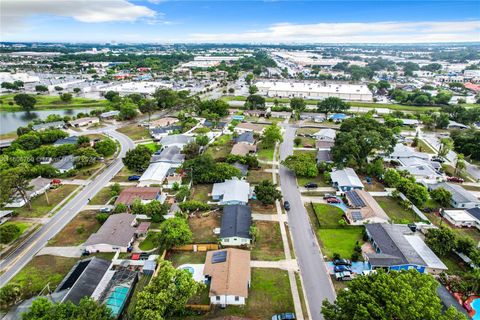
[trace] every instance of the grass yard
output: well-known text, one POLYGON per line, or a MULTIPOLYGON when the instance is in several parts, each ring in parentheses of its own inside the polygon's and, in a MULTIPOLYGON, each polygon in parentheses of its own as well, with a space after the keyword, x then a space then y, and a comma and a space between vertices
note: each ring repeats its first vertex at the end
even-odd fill
POLYGON ((311 146, 315 147, 316 140, 314 138, 308 137, 298 137, 301 139, 301 143, 299 145, 295 145, 295 147, 302 147, 311 146))
POLYGON ((480 186, 464 185, 462 185, 463 188, 470 191, 475 191, 480 192, 480 186))
POLYGON ((249 170, 248 174, 246 178, 249 183, 254 184, 258 184, 262 182, 264 180, 272 181, 272 174, 273 173, 264 171, 263 168, 259 170, 249 170))
POLYGON ((166 259, 172 262, 173 266, 177 267, 181 265, 189 263, 192 264, 201 264, 205 263, 206 253, 207 252, 201 252, 181 251, 170 251, 167 256, 166 259))
POLYGON ((56 189, 48 190, 48 194, 49 204, 47 204, 45 193, 34 198, 31 202, 32 206, 32 210, 29 210, 27 205, 21 208, 15 209, 13 210, 21 217, 31 217, 35 218, 44 216, 59 203, 70 195, 78 186, 74 185, 63 185, 56 189))
POLYGON ((480 241, 480 232, 478 229, 474 228, 460 228, 454 227, 437 215, 433 213, 425 213, 425 214, 434 225, 439 226, 449 226, 457 235, 461 237, 465 237, 466 236, 471 238, 475 243, 479 243, 480 241))
POLYGON ((98 162, 86 167, 79 169, 78 168, 78 173, 73 177, 70 178, 72 179, 87 179, 89 178, 101 168, 101 167, 105 165, 101 162, 98 162))
POLYGON ((211 155, 215 160, 221 159, 225 159, 231 152, 233 146, 231 144, 227 143, 225 144, 218 144, 220 145, 214 144, 210 145, 207 149, 206 153, 211 155))
POLYGON ((10 243, 13 242, 21 236, 26 230, 32 226, 32 223, 20 221, 9 221, 5 223, 1 226, 15 225, 19 228, 19 232, 10 243))
POLYGON ((257 158, 260 160, 268 161, 272 161, 273 159, 274 152, 274 148, 271 148, 267 149, 263 148, 261 143, 259 144, 258 145, 257 158))
POLYGON ((329 187, 330 185, 325 182, 324 179, 323 174, 320 174, 313 178, 305 177, 301 177, 297 176, 297 181, 298 185, 302 187, 308 183, 311 182, 315 183, 319 186, 317 187, 329 187))
POLYGON ((251 251, 251 260, 260 260, 275 261, 285 259, 283 244, 281 235, 280 230, 280 226, 278 222, 260 221, 256 221, 255 225, 258 231, 258 235, 256 239, 255 243, 251 251))
POLYGON ((305 154, 305 153, 312 154, 314 157, 315 159, 317 152, 317 151, 313 149, 309 150, 294 150, 293 153, 294 155, 305 154))
POLYGON ((92 210, 82 211, 71 221, 52 239, 48 243, 49 246, 76 246, 81 244, 87 240, 90 235, 94 233, 100 228, 100 224, 96 220, 95 216, 97 212, 92 210))
POLYGON ((218 238, 213 232, 214 228, 220 227, 220 214, 216 212, 210 214, 207 216, 200 216, 202 217, 195 216, 188 219, 188 223, 193 234, 193 239, 191 240, 195 243, 217 243, 218 238))
POLYGON ((143 145, 150 149, 153 153, 157 151, 158 150, 159 150, 160 145, 155 142, 149 142, 151 143, 141 144, 143 145))
POLYGON ((314 203, 313 205, 316 217, 317 217, 320 227, 321 228, 333 228, 340 227, 339 220, 343 219, 344 212, 338 207, 327 204, 318 203, 314 203))
POLYGON ((195 184, 191 190, 191 192, 190 199, 205 202, 212 200, 210 196, 209 195, 212 191, 213 185, 209 184, 195 184))
MULTIPOLYGON (((89 203, 89 205, 104 205, 109 203, 107 203, 111 198, 112 200, 112 196, 110 187, 107 187, 103 188, 93 197, 89 203)), ((123 189, 122 186, 121 189, 123 189)))
POLYGON ((406 209, 399 203, 399 201, 391 197, 374 197, 380 206, 387 214, 393 222, 406 224, 419 221, 418 217, 412 210, 406 209))
POLYGON ((305 128, 300 128, 296 130, 297 135, 312 135, 319 131, 321 129, 317 128, 313 128, 303 127, 305 128))
POLYGON ((249 201, 249 205, 250 205, 252 209, 252 213, 267 214, 277 214, 276 207, 273 203, 273 205, 266 205, 268 206, 263 205, 260 201, 256 200, 253 200, 249 201))
POLYGON ((42 256, 36 256, 9 282, 17 284, 21 287, 22 298, 26 299, 38 294, 48 283, 52 292, 55 288, 78 260, 77 258, 70 258, 46 255, 42 256))
POLYGON ((452 274, 460 274, 468 270, 469 268, 455 253, 451 252, 448 255, 444 256, 440 256, 441 261, 446 265, 448 269, 445 273, 452 274))
POLYGON ((427 153, 432 154, 436 154, 435 150, 434 150, 424 141, 420 139, 418 139, 418 143, 416 148, 417 148, 418 151, 427 153))
POLYGON ((16 139, 18 137, 16 132, 14 131, 11 132, 2 134, 0 134, 0 140, 7 139, 16 139))
POLYGON ((307 307, 305 298, 304 293, 302 288, 302 284, 301 277, 299 273, 295 272, 295 276, 297 287, 298 293, 300 297, 301 304, 302 310, 303 315, 305 320, 308 320, 308 309, 307 307))
MULTIPOLYGON (((108 105, 108 100, 97 100, 79 97, 73 97, 71 102, 63 102, 58 95, 51 96, 49 95, 32 95, 36 98, 35 110, 62 109, 75 108, 104 107, 108 105)), ((21 111, 24 109, 15 103, 13 98, 16 94, 9 94, 0 96, 0 111, 21 111), (9 105, 9 102, 13 102, 13 105, 9 105)))
POLYGON ((150 138, 150 134, 148 129, 146 127, 138 126, 138 125, 134 123, 135 124, 130 124, 117 129, 117 131, 126 135, 132 139, 133 140, 138 140, 150 138))
POLYGON ((149 251, 154 249, 157 247, 154 240, 156 236, 156 233, 154 232, 148 232, 147 237, 139 244, 139 248, 144 251, 149 251))
POLYGON ((128 182, 128 177, 131 175, 139 175, 139 173, 137 173, 128 169, 128 168, 124 166, 113 178, 111 181, 116 182, 128 182))
POLYGON ((317 230, 317 236, 319 240, 320 244, 322 248, 322 253, 332 260, 334 253, 338 253, 343 258, 349 259, 354 251, 354 248, 357 240, 361 246, 363 243, 362 237, 363 227, 344 227, 346 228, 328 229, 321 229, 317 230))

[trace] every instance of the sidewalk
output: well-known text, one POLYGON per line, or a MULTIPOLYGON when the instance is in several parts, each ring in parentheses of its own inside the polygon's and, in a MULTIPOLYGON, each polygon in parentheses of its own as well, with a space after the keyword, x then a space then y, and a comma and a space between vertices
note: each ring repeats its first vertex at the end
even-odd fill
POLYGON ((38 255, 50 255, 75 258, 81 257, 82 251, 81 247, 79 246, 71 246, 69 247, 45 247, 40 250, 37 254, 38 255))

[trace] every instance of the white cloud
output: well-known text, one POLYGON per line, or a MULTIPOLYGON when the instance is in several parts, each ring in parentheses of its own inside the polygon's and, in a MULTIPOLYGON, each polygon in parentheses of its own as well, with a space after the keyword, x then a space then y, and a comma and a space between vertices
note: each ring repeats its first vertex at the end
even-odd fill
POLYGON ((122 21, 130 22, 135 21, 141 18, 152 19, 156 19, 157 13, 147 7, 133 4, 125 0, 1 0, 1 17, 0 27, 3 34, 9 34, 34 28, 36 26, 28 26, 26 22, 28 18, 40 15, 49 15, 66 17, 70 17, 80 22, 91 23, 122 21))
POLYGON ((480 20, 473 21, 437 22, 383 22, 361 23, 333 23, 301 24, 281 23, 273 25, 264 30, 258 30, 235 33, 194 33, 190 35, 188 41, 199 42, 256 42, 277 43, 281 42, 304 43, 308 42, 313 43, 407 43, 430 42, 457 42, 480 41, 480 20))

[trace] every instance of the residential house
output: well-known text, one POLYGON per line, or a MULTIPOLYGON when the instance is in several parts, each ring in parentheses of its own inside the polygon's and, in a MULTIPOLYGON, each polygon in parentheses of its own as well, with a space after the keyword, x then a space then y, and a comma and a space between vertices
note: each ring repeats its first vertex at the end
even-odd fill
POLYGON ((325 149, 329 150, 333 147, 334 143, 334 141, 320 140, 316 140, 315 144, 315 148, 320 149, 325 149))
POLYGON ((156 140, 160 140, 161 138, 169 135, 175 132, 181 132, 182 128, 183 127, 179 126, 171 125, 172 126, 159 127, 151 128, 149 131, 152 138, 156 140))
POLYGON ((317 164, 324 162, 331 163, 333 162, 332 158, 331 151, 330 149, 319 149, 317 152, 316 156, 317 164))
POLYGON ((128 248, 130 248, 135 238, 136 227, 135 229, 136 220, 135 215, 127 213, 111 214, 97 232, 91 235, 84 244, 86 250, 93 253, 98 252, 114 252, 118 251, 123 252, 127 252, 128 248))
POLYGON ((321 122, 325 121, 325 117, 323 114, 317 113, 308 113, 302 112, 299 117, 301 121, 302 120, 309 120, 320 123, 321 122))
POLYGON ((56 146, 58 146, 68 144, 76 144, 78 140, 78 136, 69 136, 69 137, 61 139, 56 140, 53 145, 56 146))
POLYGON ((403 270, 415 269, 421 273, 427 273, 438 274, 447 270, 447 267, 424 242, 421 237, 414 232, 406 225, 379 223, 365 225, 366 234, 376 253, 366 253, 365 256, 372 269, 403 270))
POLYGON ((250 229, 252 222, 251 207, 244 205, 228 205, 223 207, 223 211, 221 223, 220 236, 220 241, 223 246, 232 246, 251 245, 251 240, 250 229))
POLYGON ((139 186, 162 185, 172 166, 170 163, 160 162, 152 162, 142 175, 139 180, 139 186))
POLYGON ((169 135, 165 136, 160 139, 160 144, 161 144, 163 148, 167 148, 175 146, 181 149, 186 145, 193 141, 194 141, 194 137, 182 134, 177 134, 175 135, 169 135))
MULTIPOLYGON (((51 180, 44 178, 40 177, 35 178, 30 181, 29 186, 31 189, 26 191, 26 197, 30 200, 35 197, 44 193, 51 187, 51 180)), ((16 193, 11 200, 12 201, 5 206, 8 207, 14 207, 16 208, 23 207, 26 203, 24 199, 20 194, 16 193)))
POLYGON ((109 111, 101 113, 100 116, 101 119, 108 119, 113 118, 119 115, 120 113, 120 111, 116 110, 112 110, 114 111, 109 111))
POLYGON ((239 169, 243 177, 246 177, 248 175, 248 171, 249 167, 247 164, 242 164, 237 161, 238 162, 236 162, 232 164, 231 165, 236 168, 239 169))
POLYGON ((364 190, 352 190, 345 193, 348 205, 346 216, 350 224, 355 225, 362 225, 366 223, 387 223, 391 220, 374 198, 370 194, 370 193, 364 190))
POLYGON ((232 248, 228 248, 223 250, 209 251, 207 253, 203 273, 210 285, 209 294, 211 304, 218 305, 224 307, 228 305, 245 305, 251 281, 250 262, 250 251, 232 248))
POLYGON ((181 153, 182 149, 176 146, 172 146, 172 147, 162 149, 158 154, 154 154, 152 157, 151 161, 152 163, 159 162, 166 163, 170 164, 172 168, 177 168, 181 166, 185 159, 185 154, 181 153))
POLYGON ((81 118, 74 120, 69 121, 69 124, 74 127, 80 127, 99 123, 99 118, 97 117, 84 117, 86 118, 81 118))
MULTIPOLYGON (((476 227, 480 229, 480 221, 474 215, 470 214, 468 210, 458 209, 441 209, 440 213, 449 223, 456 227, 468 227, 466 228, 476 227)), ((472 208, 471 210, 476 210, 474 209, 480 210, 480 208, 472 208)))
POLYGON ((249 154, 256 153, 257 151, 257 147, 258 146, 245 143, 237 143, 232 147, 231 154, 234 155, 245 156, 249 154))
POLYGON ((384 157, 385 160, 398 160, 408 158, 415 158, 427 161, 431 160, 430 159, 430 155, 426 153, 416 151, 415 149, 404 145, 400 143, 399 143, 397 144, 396 144, 392 153, 384 157))
POLYGON ((242 113, 246 116, 257 117, 265 117, 267 113, 265 110, 246 110, 242 113))
POLYGON ((447 124, 447 129, 468 129, 468 126, 465 125, 454 121, 450 120, 448 126, 447 124))
POLYGON ((234 127, 234 131, 238 133, 239 134, 241 134, 245 132, 251 132, 259 134, 263 134, 264 128, 264 126, 263 125, 245 122, 243 122, 234 127))
POLYGON ((406 126, 413 127, 417 127, 420 123, 420 121, 416 119, 399 119, 401 120, 403 125, 406 126))
POLYGON ((63 121, 54 121, 56 122, 52 122, 37 124, 32 126, 32 129, 35 131, 41 131, 49 129, 61 129, 65 127, 65 122, 63 121))
POLYGON ((166 117, 154 120, 153 120, 149 122, 149 126, 150 128, 163 127, 169 127, 173 125, 175 123, 179 121, 177 118, 169 117, 166 117))
POLYGON ((214 201, 218 201, 219 205, 246 205, 251 195, 250 184, 244 180, 240 180, 237 178, 232 178, 231 180, 227 180, 221 183, 214 183, 212 190, 212 197, 214 201))
POLYGON ((252 145, 255 144, 255 140, 254 135, 252 131, 248 131, 250 132, 245 132, 239 135, 237 136, 239 137, 234 138, 234 141, 237 143, 244 143, 252 145))
POLYGON ((60 173, 64 173, 75 168, 74 162, 74 158, 75 159, 73 155, 66 155, 68 156, 61 157, 59 160, 52 163, 52 166, 57 169, 60 173))
POLYGON ((137 237, 144 237, 147 235, 149 227, 150 227, 151 223, 149 222, 143 221, 138 225, 136 229, 136 233, 135 233, 137 237))
POLYGON ((322 129, 317 132, 314 134, 313 135, 314 138, 319 141, 334 142, 336 137, 336 130, 328 128, 329 129, 322 129))
POLYGON ((161 191, 160 187, 130 187, 122 190, 115 203, 115 205, 121 203, 129 206, 133 203, 135 199, 140 199, 143 204, 147 203, 153 200, 159 200, 161 197, 161 191))
POLYGON ((270 114, 271 117, 275 118, 290 119, 292 115, 292 112, 283 111, 279 112, 275 111, 271 111, 270 114))
POLYGON ((344 168, 346 169, 336 170, 331 172, 331 178, 333 187, 339 191, 344 192, 356 189, 364 190, 364 187, 361 181, 355 172, 352 168, 344 168))
POLYGON ((228 124, 226 123, 228 122, 214 122, 207 120, 204 121, 203 126, 212 130, 218 129, 224 131, 228 124))
POLYGON ((473 194, 459 185, 451 183, 445 182, 440 183, 428 185, 429 190, 443 188, 448 191, 452 194, 452 199, 451 197, 450 205, 454 208, 468 209, 478 207, 480 207, 480 200, 473 194))
POLYGON ((397 161, 401 164, 396 168, 401 171, 406 171, 415 178, 417 182, 427 184, 439 182, 444 180, 444 176, 439 171, 441 167, 440 163, 432 161, 425 160, 414 157, 410 158, 402 158, 397 161))

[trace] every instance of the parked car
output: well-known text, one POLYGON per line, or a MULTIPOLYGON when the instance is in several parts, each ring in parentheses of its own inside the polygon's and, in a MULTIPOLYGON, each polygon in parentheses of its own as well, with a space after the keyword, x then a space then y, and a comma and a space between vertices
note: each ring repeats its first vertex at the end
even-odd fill
POLYGON ((345 271, 343 272, 339 272, 335 273, 335 276, 336 280, 341 281, 349 281, 353 279, 350 271, 345 271))
POLYGON ((351 269, 350 266, 340 265, 338 265, 334 267, 334 272, 339 272, 350 271, 351 273, 351 269))
POLYGON ((346 259, 337 259, 333 261, 334 265, 340 265, 351 266, 352 264, 350 260, 346 259))
POLYGON ((323 198, 323 199, 336 198, 336 196, 331 194, 328 194, 328 193, 324 195, 323 198))
POLYGON ((284 202, 284 207, 286 211, 289 211, 290 209, 290 203, 287 201, 284 202))
POLYGON ((318 188, 318 185, 316 183, 310 182, 306 184, 305 185, 304 187, 308 189, 313 188, 318 188))
POLYGON ((132 175, 128 177, 128 181, 138 181, 140 178, 140 176, 136 175, 132 175))
POLYGON ((99 211, 102 213, 109 213, 113 211, 113 209, 109 207, 103 207, 105 208, 101 208, 99 211))
POLYGON ((292 320, 296 319, 295 314, 293 313, 280 313, 282 314, 277 314, 273 316, 272 315, 272 320, 292 320))
POLYGON ((442 157, 438 156, 433 156, 431 159, 431 161, 442 163, 446 162, 445 161, 442 157))
POLYGON ((341 200, 340 200, 336 198, 328 198, 327 201, 327 203, 341 203, 341 200))
POLYGON ((447 181, 452 182, 459 183, 463 183, 464 181, 464 179, 457 177, 447 177, 447 181))

